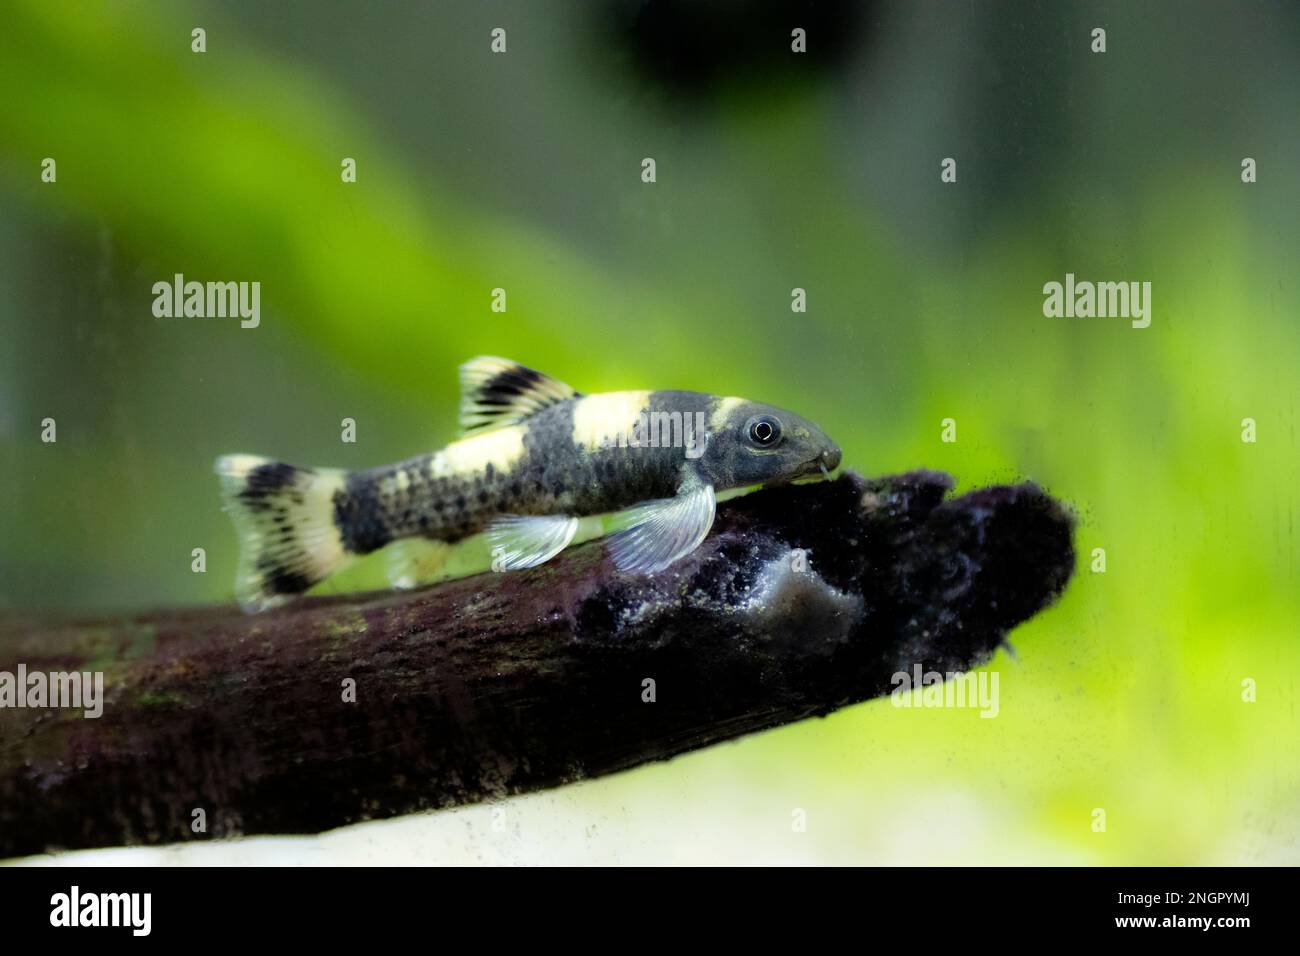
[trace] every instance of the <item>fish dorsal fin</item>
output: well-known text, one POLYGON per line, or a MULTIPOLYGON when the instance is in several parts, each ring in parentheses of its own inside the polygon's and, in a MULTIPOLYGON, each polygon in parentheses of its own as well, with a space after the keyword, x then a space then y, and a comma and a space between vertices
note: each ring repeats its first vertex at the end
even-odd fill
POLYGON ((461 397, 460 422, 463 434, 470 434, 519 423, 547 407, 582 395, 566 384, 513 361, 493 356, 479 356, 460 366, 461 397))

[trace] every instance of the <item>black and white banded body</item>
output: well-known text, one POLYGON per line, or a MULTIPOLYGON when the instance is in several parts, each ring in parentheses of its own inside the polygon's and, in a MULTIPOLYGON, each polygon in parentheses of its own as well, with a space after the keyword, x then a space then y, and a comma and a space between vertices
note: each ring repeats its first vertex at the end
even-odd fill
POLYGON ((553 379, 507 360, 483 356, 461 367, 463 438, 433 453, 362 471, 302 468, 248 455, 223 456, 217 463, 226 505, 241 535, 242 557, 236 593, 250 611, 274 606, 310 588, 355 557, 390 548, 390 578, 395 586, 411 586, 435 573, 451 544, 482 531, 488 534, 497 571, 531 567, 550 559, 572 541, 579 517, 630 510, 609 542, 614 561, 626 572, 657 572, 695 548, 712 526, 716 491, 825 473, 839 464, 840 450, 815 426, 795 414, 746 400, 685 391, 634 391, 584 395, 553 379))

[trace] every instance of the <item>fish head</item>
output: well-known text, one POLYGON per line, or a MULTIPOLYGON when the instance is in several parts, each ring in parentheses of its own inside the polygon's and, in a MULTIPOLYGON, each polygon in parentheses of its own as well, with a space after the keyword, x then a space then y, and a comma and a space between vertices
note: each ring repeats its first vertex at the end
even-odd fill
POLYGON ((753 401, 729 398, 720 400, 710 422, 707 443, 696 465, 702 478, 719 490, 760 484, 777 484, 812 476, 827 476, 841 461, 841 449, 814 423, 790 411, 753 401))

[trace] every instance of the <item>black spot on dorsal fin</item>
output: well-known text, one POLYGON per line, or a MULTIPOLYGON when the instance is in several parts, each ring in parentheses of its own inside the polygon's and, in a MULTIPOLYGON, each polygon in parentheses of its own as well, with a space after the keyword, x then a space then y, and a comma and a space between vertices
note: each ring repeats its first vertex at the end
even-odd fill
POLYGON ((459 367, 462 393, 460 417, 462 432, 467 434, 518 423, 549 406, 582 395, 568 385, 525 366, 500 357, 480 356, 459 367))

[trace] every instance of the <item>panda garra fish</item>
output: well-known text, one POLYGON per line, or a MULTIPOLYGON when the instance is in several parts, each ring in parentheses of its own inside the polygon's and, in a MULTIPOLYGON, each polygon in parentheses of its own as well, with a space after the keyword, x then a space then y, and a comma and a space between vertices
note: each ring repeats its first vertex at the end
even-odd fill
POLYGON ((746 399, 675 390, 617 392, 586 395, 530 368, 497 357, 479 357, 461 366, 463 437, 438 451, 363 471, 299 467, 252 455, 224 455, 216 463, 226 509, 234 519, 242 549, 235 593, 245 610, 256 611, 286 603, 361 555, 390 547, 389 577, 395 587, 411 587, 436 573, 453 542, 486 531, 497 571, 534 567, 554 557, 574 539, 580 517, 623 511, 607 545, 617 568, 628 573, 656 574, 696 548, 713 525, 716 492, 830 473, 840 463, 841 451, 815 424, 793 413, 746 399))

